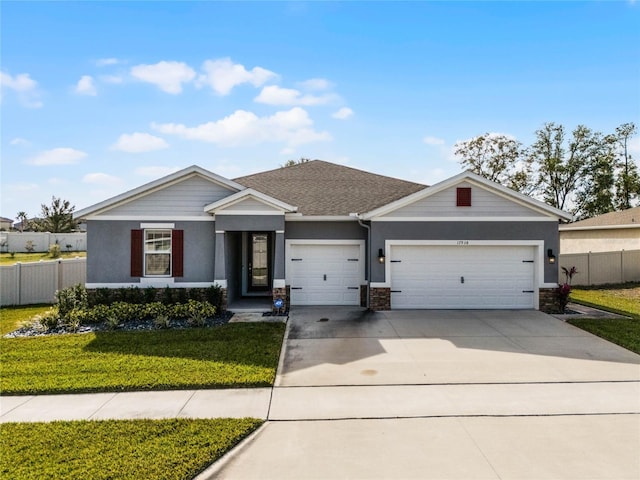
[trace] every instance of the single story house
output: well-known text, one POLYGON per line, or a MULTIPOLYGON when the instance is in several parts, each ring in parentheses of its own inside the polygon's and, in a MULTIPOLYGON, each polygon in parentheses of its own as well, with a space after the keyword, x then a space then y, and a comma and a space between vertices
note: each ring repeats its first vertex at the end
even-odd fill
POLYGON ((13 219, 8 218, 4 217, 0 217, 0 231, 8 231, 12 229, 13 223, 13 219))
POLYGON ((565 254, 596 252, 603 252, 640 250, 640 206, 620 211, 612 212, 573 223, 560 225, 560 250, 565 254))
POLYGON ((230 305, 242 298, 263 297, 268 306, 277 297, 292 305, 358 305, 376 309, 553 309, 558 276, 559 220, 571 220, 571 215, 466 171, 430 187, 318 160, 229 180, 195 165, 76 212, 76 219, 86 221, 88 238, 87 288, 140 286, 190 288, 220 285, 230 305))

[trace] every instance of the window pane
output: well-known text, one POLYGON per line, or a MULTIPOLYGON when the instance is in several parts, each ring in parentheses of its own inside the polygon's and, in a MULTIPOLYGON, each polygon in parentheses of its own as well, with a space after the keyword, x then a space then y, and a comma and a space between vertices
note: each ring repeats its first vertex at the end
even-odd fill
POLYGON ((146 264, 145 275, 170 275, 170 254, 145 254, 146 259, 145 266, 146 264))
POLYGON ((172 234, 171 230, 146 230, 144 247, 145 251, 145 276, 171 276, 171 242, 172 234))

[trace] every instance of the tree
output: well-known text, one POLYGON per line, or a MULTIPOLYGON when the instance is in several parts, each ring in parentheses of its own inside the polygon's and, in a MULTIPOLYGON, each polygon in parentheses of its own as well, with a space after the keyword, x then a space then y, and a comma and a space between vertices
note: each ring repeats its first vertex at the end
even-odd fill
POLYGON ((47 231, 53 233, 67 233, 73 231, 77 225, 73 217, 73 212, 76 206, 72 206, 69 201, 54 197, 53 195, 51 205, 41 204, 41 218, 37 222, 37 229, 40 231, 47 231))
POLYGON ((308 158, 301 157, 299 160, 295 160, 291 159, 287 160, 282 166, 281 164, 281 168, 284 168, 309 162, 311 160, 308 158))
POLYGON ((493 133, 486 133, 471 139, 456 143, 454 147, 454 152, 463 167, 492 181, 499 183, 522 193, 529 194, 532 189, 531 175, 532 177, 531 162, 523 154, 522 144, 515 139, 506 135, 493 133))
POLYGON ((565 209, 573 198, 582 175, 598 141, 599 134, 594 134, 587 126, 579 125, 572 133, 572 137, 566 145, 564 126, 553 123, 548 123, 536 132, 536 140, 529 150, 529 160, 536 163, 538 167, 537 190, 547 203, 559 209, 565 209))
POLYGON ((27 224, 28 220, 28 216, 26 212, 24 211, 19 211, 17 215, 17 219, 20 223, 20 232, 23 232, 25 227, 27 224))
POLYGON ((617 138, 613 134, 603 137, 597 133, 594 137, 594 147, 585 167, 579 183, 579 188, 576 194, 576 216, 581 219, 611 212, 616 209, 614 192, 616 168, 616 152, 617 138))
POLYGON ((640 194, 640 177, 637 166, 633 160, 628 148, 629 140, 638 132, 635 123, 625 123, 616 128, 616 136, 619 149, 618 153, 619 159, 619 166, 620 172, 616 184, 616 199, 617 207, 621 209, 629 209, 632 205, 632 199, 637 198, 640 194))

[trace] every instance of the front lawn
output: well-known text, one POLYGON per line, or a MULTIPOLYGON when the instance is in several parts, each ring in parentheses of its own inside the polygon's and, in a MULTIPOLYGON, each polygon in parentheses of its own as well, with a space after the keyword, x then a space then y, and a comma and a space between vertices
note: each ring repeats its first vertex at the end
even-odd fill
POLYGON ((178 330, 98 332, 0 340, 0 389, 4 395, 150 390, 255 387, 271 386, 274 381, 285 325, 278 323, 237 323, 208 328, 194 328, 178 330))
POLYGON ((247 419, 187 419, 82 421, 42 423, 5 423, 0 430, 0 477, 15 480, 40 479, 111 479, 182 480, 191 479, 233 447, 261 424, 261 420, 247 419))
MULTIPOLYGON (((0 265, 12 265, 18 262, 24 263, 37 262, 41 260, 46 261, 57 260, 52 258, 48 252, 38 252, 36 253, 15 253, 12 255, 9 253, 0 253, 0 265)), ((60 257, 57 259, 72 259, 77 257, 84 258, 86 257, 86 251, 78 252, 70 252, 62 251, 60 257)))
POLYGON ((631 316, 640 320, 640 284, 634 283, 616 286, 596 288, 597 287, 585 288, 576 288, 572 289, 570 299, 574 302, 598 308, 627 316, 631 316))
POLYGON ((52 307, 50 305, 28 305, 30 306, 12 307, 4 307, 0 308, 0 337, 17 329, 20 323, 30 319, 36 315, 43 313, 52 307))
POLYGON ((640 355, 640 284, 627 284, 625 285, 582 289, 574 288, 571 293, 571 301, 630 317, 625 319, 571 319, 569 323, 608 340, 640 355))

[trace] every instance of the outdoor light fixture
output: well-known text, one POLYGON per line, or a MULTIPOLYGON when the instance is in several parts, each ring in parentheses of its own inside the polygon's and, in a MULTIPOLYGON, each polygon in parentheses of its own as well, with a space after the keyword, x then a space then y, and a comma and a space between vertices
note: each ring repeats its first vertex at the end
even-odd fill
POLYGON ((555 264, 556 258, 557 257, 553 254, 553 250, 552 249, 548 249, 547 252, 548 260, 549 264, 555 264))
POLYGON ((380 248, 378 254, 378 260, 380 264, 384 264, 385 262, 385 255, 382 248, 380 248))

